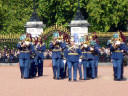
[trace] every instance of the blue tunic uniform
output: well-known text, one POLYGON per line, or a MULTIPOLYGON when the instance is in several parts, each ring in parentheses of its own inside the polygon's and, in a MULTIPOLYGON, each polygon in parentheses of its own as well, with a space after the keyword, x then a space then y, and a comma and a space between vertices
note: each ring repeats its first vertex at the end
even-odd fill
POLYGON ((60 71, 60 67, 61 57, 62 59, 61 54, 61 48, 63 48, 63 45, 61 41, 59 44, 57 44, 53 45, 53 42, 50 42, 49 49, 52 49, 52 62, 53 70, 54 78, 58 77, 56 78, 59 79, 60 71))
POLYGON ((127 52, 128 49, 126 45, 124 44, 126 43, 120 43, 122 44, 118 47, 114 48, 111 43, 110 47, 110 51, 112 52, 111 58, 113 61, 114 77, 115 79, 120 80, 123 78, 123 57, 124 59, 123 53, 124 52, 127 52), (122 52, 122 51, 123 51, 123 52, 122 52))
POLYGON ((96 77, 95 74, 95 62, 96 58, 95 55, 98 51, 98 49, 96 43, 93 47, 94 49, 95 50, 91 52, 90 49, 92 47, 88 46, 87 48, 83 49, 82 50, 82 58, 84 73, 84 79, 88 78, 87 77, 88 74, 88 77, 95 78, 96 77), (87 70, 86 71, 86 69, 87 69, 87 70))
POLYGON ((36 63, 36 57, 35 59, 36 55, 35 45, 33 44, 31 45, 30 58, 30 65, 31 63, 30 74, 29 73, 30 77, 35 77, 37 72, 36 63))
POLYGON ((100 45, 96 43, 95 45, 96 49, 95 47, 96 51, 95 49, 95 54, 94 54, 96 59, 95 60, 95 74, 97 78, 98 68, 99 56, 101 53, 99 50, 101 47, 100 45))
POLYGON ((29 73, 30 63, 30 53, 31 45, 30 45, 26 47, 22 47, 20 43, 18 43, 17 45, 17 49, 18 48, 20 52, 19 56, 19 60, 21 71, 21 76, 26 79, 30 78, 29 77, 29 73))
POLYGON ((62 47, 61 55, 60 66, 60 76, 61 78, 65 78, 66 76, 67 66, 67 62, 64 64, 63 60, 65 59, 64 56, 64 51, 67 47, 67 43, 64 41, 63 40, 62 47))
POLYGON ((37 45, 37 51, 36 56, 37 54, 36 58, 37 58, 38 72, 38 76, 43 76, 43 63, 44 55, 43 51, 44 53, 46 49, 46 45, 44 44, 40 45, 37 45))
POLYGON ((68 76, 71 81, 72 75, 71 76, 72 70, 71 72, 72 69, 72 65, 73 67, 73 79, 76 80, 77 78, 77 68, 79 61, 79 59, 82 53, 81 54, 81 50, 80 47, 77 48, 69 46, 65 51, 65 54, 64 55, 67 61, 68 67, 68 76))

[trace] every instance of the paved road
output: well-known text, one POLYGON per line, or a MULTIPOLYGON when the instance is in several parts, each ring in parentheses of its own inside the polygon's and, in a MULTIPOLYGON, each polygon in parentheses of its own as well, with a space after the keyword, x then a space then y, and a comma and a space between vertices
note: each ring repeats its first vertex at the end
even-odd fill
MULTIPOLYGON (((50 67, 45 67, 44 70, 44 76, 42 77, 31 79, 26 80, 24 79, 20 79, 20 72, 18 66, 0 66, 0 96, 128 96, 128 80, 122 81, 113 81, 113 76, 112 67, 110 66, 100 66, 99 69, 99 77, 98 79, 83 81, 85 80, 79 80, 76 82, 68 82, 68 79, 60 80, 53 80, 52 77, 52 68, 50 67)), ((128 79, 128 67, 125 67, 124 74, 125 78, 128 79)))

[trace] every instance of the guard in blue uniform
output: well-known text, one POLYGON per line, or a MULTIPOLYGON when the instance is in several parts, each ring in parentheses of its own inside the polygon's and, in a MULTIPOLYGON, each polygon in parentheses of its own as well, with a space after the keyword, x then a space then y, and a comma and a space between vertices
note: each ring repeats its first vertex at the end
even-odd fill
POLYGON ((87 74, 89 78, 90 76, 93 80, 96 76, 95 73, 96 75, 95 70, 95 58, 96 60, 95 54, 100 52, 99 51, 99 50, 96 44, 95 43, 95 42, 90 34, 89 36, 88 34, 88 38, 87 45, 88 45, 86 49, 84 49, 83 55, 85 59, 85 63, 87 63, 87 74))
POLYGON ((29 74, 30 62, 30 55, 31 45, 30 41, 31 43, 31 38, 28 37, 30 36, 26 36, 25 41, 22 42, 17 45, 17 46, 20 51, 19 59, 20 67, 22 68, 21 73, 22 78, 27 79, 29 78, 29 74))
POLYGON ((53 73, 54 77, 53 75, 53 79, 55 79, 59 80, 60 72, 60 64, 62 56, 61 58, 61 52, 62 50, 61 49, 63 48, 63 44, 62 43, 59 39, 59 33, 54 33, 53 36, 53 41, 50 42, 49 49, 53 50, 52 51, 52 61, 53 73))
POLYGON ((111 58, 113 62, 114 76, 114 80, 118 80, 119 81, 123 79, 123 57, 124 59, 123 53, 127 52, 128 49, 124 42, 122 42, 122 38, 120 37, 119 33, 115 33, 114 35, 113 33, 113 37, 111 41, 110 42, 111 46, 110 44, 110 50, 112 53, 111 58))
POLYGON ((24 59, 24 55, 23 48, 22 46, 25 41, 25 37, 27 36, 24 35, 20 37, 20 42, 18 42, 17 47, 19 50, 20 51, 19 56, 19 63, 21 75, 21 78, 24 78, 24 62, 23 64, 24 59))
MULTIPOLYGON (((64 62, 65 57, 64 59, 64 50, 67 48, 66 44, 67 45, 65 41, 63 39, 62 41, 62 47, 63 45, 61 53, 60 67, 60 76, 62 79, 66 78, 66 74, 67 64, 65 60, 64 62)), ((63 38, 61 35, 62 40, 63 38)))
POLYGON ((36 51, 37 49, 36 55, 38 56, 36 56, 38 67, 38 76, 43 76, 43 65, 44 55, 43 51, 44 53, 46 49, 46 46, 44 42, 43 44, 42 37, 40 35, 38 38, 38 42, 36 46, 36 51))
POLYGON ((64 55, 67 61, 68 67, 68 77, 70 82, 72 79, 72 65, 73 67, 73 80, 76 81, 77 79, 77 69, 79 61, 79 59, 82 53, 81 54, 80 46, 75 44, 74 38, 72 36, 70 40, 70 45, 69 46, 65 51, 64 55))
MULTIPOLYGON (((87 60, 84 55, 85 55, 87 47, 88 47, 87 42, 86 42, 84 37, 82 37, 80 38, 81 46, 81 50, 82 54, 80 58, 81 60, 82 58, 82 62, 81 62, 83 65, 83 72, 84 80, 88 79, 87 78, 87 60)), ((80 72, 79 70, 79 74, 81 74, 82 74, 82 72, 80 73, 80 72)), ((80 69, 81 69, 81 68, 80 67, 80 69)), ((81 78, 82 78, 82 77, 81 76, 81 78)))
POLYGON ((31 63, 30 74, 29 73, 30 77, 35 77, 37 72, 36 63, 36 57, 35 59, 36 55, 36 50, 35 49, 36 43, 36 39, 34 38, 33 37, 32 41, 30 55, 30 65, 31 63))
POLYGON ((96 59, 95 60, 95 76, 97 79, 98 69, 99 56, 101 54, 100 50, 101 52, 101 46, 94 40, 95 45, 96 49, 94 53, 96 59))

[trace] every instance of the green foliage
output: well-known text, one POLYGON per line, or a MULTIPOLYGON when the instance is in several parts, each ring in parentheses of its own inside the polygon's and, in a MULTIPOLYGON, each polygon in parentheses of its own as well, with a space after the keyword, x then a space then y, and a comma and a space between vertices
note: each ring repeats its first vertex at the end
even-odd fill
POLYGON ((99 31, 104 32, 111 31, 121 30, 121 29, 126 31, 126 23, 128 16, 128 0, 90 0, 87 5, 87 11, 89 15, 88 21, 92 24, 90 28, 91 31, 99 31), (115 27, 115 30, 114 29, 115 27))
POLYGON ((46 18, 42 20, 47 23, 47 26, 50 26, 56 23, 61 23, 65 25, 66 27, 68 24, 72 20, 74 13, 75 13, 78 6, 78 4, 77 0, 39 0, 39 7, 41 15, 41 17, 46 18))
MULTIPOLYGON (((112 31, 116 31, 120 29, 124 31, 126 31, 126 21, 128 17, 128 0, 80 0, 80 8, 83 15, 85 19, 87 19, 90 24, 91 22, 91 26, 89 27, 89 31, 99 31, 103 32, 112 31)), ((24 28, 25 23, 29 20, 33 12, 33 0, 0 0, 0 34, 9 34, 10 32, 13 33, 24 33, 25 29, 24 28)), ((55 24, 56 23, 62 23, 66 28, 68 25, 74 17, 76 11, 78 7, 78 0, 35 0, 36 2, 36 11, 41 20, 48 26, 46 27, 48 27, 55 24)))
POLYGON ((32 11, 32 6, 33 0, 3 0, 2 2, 1 0, 1 4, 2 6, 0 8, 0 13, 2 16, 2 20, 0 20, 1 21, 0 24, 1 34, 16 33, 24 33, 24 27, 25 23, 29 20, 30 16, 31 15, 33 10, 32 11))

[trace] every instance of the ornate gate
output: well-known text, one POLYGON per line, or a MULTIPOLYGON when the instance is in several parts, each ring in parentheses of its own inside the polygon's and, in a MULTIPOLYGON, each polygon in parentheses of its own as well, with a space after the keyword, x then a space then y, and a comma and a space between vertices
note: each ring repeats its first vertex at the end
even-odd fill
POLYGON ((50 27, 44 30, 43 34, 41 35, 43 35, 42 38, 45 43, 47 48, 48 48, 49 44, 49 43, 52 39, 53 34, 54 32, 58 32, 60 36, 63 35, 63 39, 67 42, 69 42, 70 34, 69 29, 62 26, 62 24, 58 25, 60 24, 56 24, 56 25, 50 27))
POLYGON ((11 48, 16 48, 17 43, 20 39, 20 36, 23 34, 11 34, 11 33, 7 35, 2 34, 4 35, 0 35, 0 49, 3 49, 5 45, 6 47, 7 45, 7 48, 13 49, 11 48))

